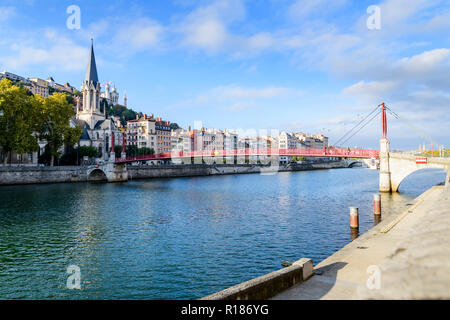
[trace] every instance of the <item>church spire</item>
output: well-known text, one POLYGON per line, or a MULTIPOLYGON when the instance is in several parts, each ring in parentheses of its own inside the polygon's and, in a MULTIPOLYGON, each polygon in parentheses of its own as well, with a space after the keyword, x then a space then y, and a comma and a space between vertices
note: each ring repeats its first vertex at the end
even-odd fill
POLYGON ((91 39, 91 46, 89 62, 86 72, 85 79, 89 84, 92 81, 94 84, 95 87, 99 81, 98 82, 98 77, 96 65, 94 52, 93 45, 93 39, 91 39))

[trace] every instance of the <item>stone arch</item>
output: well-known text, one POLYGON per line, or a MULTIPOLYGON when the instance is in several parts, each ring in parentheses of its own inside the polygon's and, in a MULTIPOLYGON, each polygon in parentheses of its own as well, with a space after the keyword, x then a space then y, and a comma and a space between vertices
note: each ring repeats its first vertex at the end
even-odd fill
POLYGON ((414 156, 411 159, 391 157, 389 159, 389 166, 390 172, 391 188, 392 192, 397 192, 401 183, 410 175, 415 172, 420 170, 427 169, 439 169, 448 170, 449 166, 442 163, 436 163, 430 162, 426 164, 417 164, 414 156))
POLYGON ((358 160, 348 160, 347 167, 350 168, 354 167, 355 165, 360 163, 360 161, 358 160))
POLYGON ((400 179, 391 182, 392 184, 392 191, 394 192, 398 192, 398 190, 403 181, 409 177, 411 175, 416 172, 420 171, 438 169, 443 169, 445 172, 445 169, 441 167, 425 167, 423 168, 418 168, 415 170, 414 170, 408 174, 407 174, 400 179))
POLYGON ((88 181, 106 181, 108 180, 106 174, 102 169, 96 168, 94 169, 88 173, 88 181))

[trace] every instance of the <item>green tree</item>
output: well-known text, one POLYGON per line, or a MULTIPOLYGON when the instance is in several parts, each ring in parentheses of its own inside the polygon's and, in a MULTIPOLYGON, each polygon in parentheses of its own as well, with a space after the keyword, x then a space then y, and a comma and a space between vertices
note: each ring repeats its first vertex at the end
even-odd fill
POLYGON ((293 162, 301 161, 305 161, 306 159, 306 157, 302 156, 293 156, 290 161, 293 162))
POLYGON ((75 106, 75 101, 73 95, 70 94, 66 92, 64 93, 66 96, 66 98, 69 104, 73 106, 74 104, 75 106))
POLYGON ((74 145, 78 142, 82 132, 81 128, 77 127, 70 127, 70 118, 75 114, 73 109, 67 100, 65 94, 61 93, 56 93, 48 98, 44 98, 38 95, 34 98, 38 101, 39 115, 39 138, 46 141, 51 155, 50 165, 53 166, 55 158, 59 158, 61 147, 65 144, 74 145))
POLYGON ((73 95, 81 98, 82 96, 83 98, 83 94, 79 91, 75 89, 73 92, 73 95))
POLYGON ((94 158, 99 156, 99 152, 98 151, 95 147, 91 146, 80 146, 78 149, 78 155, 80 158, 86 156, 90 158, 94 158))
POLYGON ((120 158, 121 156, 122 150, 122 146, 120 145, 115 145, 114 149, 115 155, 116 158, 120 158))
POLYGON ((98 157, 99 156, 99 152, 96 147, 90 146, 80 146, 78 149, 78 153, 79 157, 84 157, 86 156, 90 158, 98 157))
POLYGON ((4 163, 6 165, 8 157, 13 150, 19 153, 25 153, 37 151, 39 147, 35 134, 37 117, 35 99, 35 97, 28 95, 27 89, 13 85, 11 81, 4 79, 0 81, 0 110, 2 115, 0 117, 0 144, 5 154, 4 163))
POLYGON ((113 116, 119 116, 121 121, 122 125, 125 126, 127 121, 131 120, 136 119, 136 115, 140 115, 138 116, 141 117, 144 115, 142 113, 138 113, 124 106, 117 104, 115 105, 110 107, 108 111, 108 115, 113 116))
POLYGON ((139 148, 138 151, 138 155, 153 155, 155 153, 154 149, 145 147, 141 148, 139 148))
POLYGON ((64 165, 62 166, 69 165, 78 165, 78 158, 77 149, 71 148, 67 148, 66 152, 61 156, 60 161, 60 165, 64 165))
POLYGON ((138 152, 138 149, 136 145, 127 145, 126 148, 126 153, 127 157, 136 156, 138 152))
POLYGON ((148 155, 153 155, 155 152, 156 151, 152 148, 145 147, 141 148, 139 148, 135 145, 128 145, 126 148, 126 153, 127 157, 133 156, 148 155))

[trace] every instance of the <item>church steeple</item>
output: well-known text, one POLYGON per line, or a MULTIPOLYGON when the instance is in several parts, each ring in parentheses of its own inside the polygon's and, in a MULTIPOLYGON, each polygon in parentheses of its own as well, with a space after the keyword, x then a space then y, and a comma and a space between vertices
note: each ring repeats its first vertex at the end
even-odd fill
POLYGON ((97 71, 95 58, 93 46, 93 39, 91 39, 91 45, 90 56, 88 66, 86 71, 85 80, 89 83, 93 82, 94 86, 96 86, 99 81, 97 71))
POLYGON ((93 41, 91 38, 91 46, 90 55, 85 77, 82 86, 83 99, 82 108, 79 108, 77 114, 77 118, 85 121, 89 124, 90 128, 94 128, 97 122, 106 119, 106 108, 100 108, 100 104, 101 100, 100 94, 101 88, 98 76, 93 46, 93 41))

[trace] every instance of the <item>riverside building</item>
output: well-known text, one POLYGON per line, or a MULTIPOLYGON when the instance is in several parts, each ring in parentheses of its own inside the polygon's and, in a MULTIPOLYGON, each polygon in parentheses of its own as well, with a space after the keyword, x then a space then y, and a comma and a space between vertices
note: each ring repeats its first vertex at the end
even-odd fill
POLYGON ((156 153, 157 147, 156 119, 154 119, 153 114, 150 117, 145 114, 142 117, 136 116, 136 119, 127 121, 127 144, 136 146, 139 148, 152 148, 156 153))

